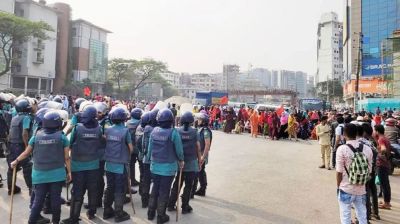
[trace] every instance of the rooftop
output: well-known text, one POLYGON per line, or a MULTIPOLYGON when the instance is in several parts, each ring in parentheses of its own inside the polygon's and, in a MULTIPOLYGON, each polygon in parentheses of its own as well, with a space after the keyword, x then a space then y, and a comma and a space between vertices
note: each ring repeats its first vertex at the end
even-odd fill
POLYGON ((107 33, 112 33, 112 32, 108 30, 94 24, 90 22, 83 19, 75 19, 77 20, 73 20, 72 23, 83 23, 96 28, 103 31, 107 33))

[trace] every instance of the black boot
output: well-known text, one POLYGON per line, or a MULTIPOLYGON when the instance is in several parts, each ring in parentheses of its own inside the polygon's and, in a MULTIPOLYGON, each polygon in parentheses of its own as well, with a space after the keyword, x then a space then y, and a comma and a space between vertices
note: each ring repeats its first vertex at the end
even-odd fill
MULTIPOLYGON (((17 194, 21 193, 21 188, 17 186, 15 186, 14 189, 14 195, 17 194)), ((12 191, 11 187, 9 187, 8 194, 9 195, 11 195, 11 191, 12 191)))
POLYGON ((166 213, 167 205, 169 203, 165 202, 159 202, 157 208, 157 224, 161 224, 165 223, 169 221, 169 217, 166 213))
POLYGON ((115 196, 115 217, 114 219, 117 223, 125 221, 130 219, 130 215, 124 211, 123 210, 124 199, 125 195, 124 194, 120 194, 120 195, 115 196))
POLYGON ((115 215, 113 208, 111 207, 114 200, 114 196, 112 192, 110 192, 107 188, 104 192, 104 206, 103 219, 108 219, 114 217, 115 215))
POLYGON ((79 220, 82 203, 82 201, 80 200, 76 200, 72 198, 71 200, 70 211, 70 217, 61 221, 61 224, 79 224, 79 220))
POLYGON ((143 193, 141 197, 142 204, 142 208, 147 208, 149 203, 149 194, 147 193, 143 193))
POLYGON ((157 200, 151 195, 150 195, 148 207, 148 220, 153 220, 155 217, 157 205, 157 200))
POLYGON ((182 196, 182 214, 184 214, 191 213, 193 209, 192 208, 189 204, 190 198, 190 191, 184 191, 183 195, 182 196))
POLYGON ((37 219, 36 224, 46 224, 50 223, 50 219, 47 218, 42 216, 43 215, 39 214, 39 218, 37 219))
POLYGON ((206 189, 205 188, 201 188, 197 191, 196 191, 195 195, 200 196, 205 196, 206 194, 206 189))

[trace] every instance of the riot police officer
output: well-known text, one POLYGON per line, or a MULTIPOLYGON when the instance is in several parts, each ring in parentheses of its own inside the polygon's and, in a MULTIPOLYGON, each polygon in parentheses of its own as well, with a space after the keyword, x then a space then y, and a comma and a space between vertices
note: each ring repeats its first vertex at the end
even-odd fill
POLYGON ((140 120, 143 112, 140 108, 133 108, 131 112, 131 118, 127 123, 127 128, 128 128, 131 135, 132 141, 134 145, 135 146, 132 155, 131 153, 130 166, 130 173, 131 187, 138 186, 139 184, 140 183, 136 180, 135 173, 135 166, 137 159, 138 161, 138 156, 139 152, 137 147, 136 146, 136 131, 140 124, 140 120))
MULTIPOLYGON (((23 152, 28 145, 28 142, 31 135, 33 121, 31 115, 32 108, 28 100, 24 98, 18 100, 15 104, 15 108, 17 115, 12 118, 10 126, 9 139, 9 153, 7 156, 7 160, 9 167, 7 173, 8 195, 11 195, 12 185, 16 183, 12 183, 12 170, 10 164, 13 161, 23 152)), ((26 159, 22 160, 17 165, 23 169, 23 174, 25 181, 30 193, 32 188, 32 179, 31 175, 32 171, 32 163, 28 157, 26 159)), ((14 194, 20 193, 21 189, 17 186, 15 186, 14 194)))
POLYGON ((86 214, 89 220, 94 219, 97 205, 97 186, 99 175, 99 153, 98 153, 103 135, 100 127, 96 119, 97 111, 94 106, 87 106, 82 113, 81 120, 82 123, 78 123, 72 131, 70 140, 71 144, 71 161, 72 176, 74 180, 71 203, 70 216, 68 219, 63 220, 63 224, 78 224, 81 208, 86 190, 88 191, 88 203, 89 209, 86 214))
MULTIPOLYGON (((99 147, 99 156, 100 160, 99 165, 99 172, 97 195, 97 207, 102 207, 103 196, 105 185, 104 178, 105 172, 104 168, 105 164, 104 157, 105 144, 105 140, 104 139, 99 147)), ((108 109, 109 109, 107 104, 103 102, 96 102, 92 105, 97 109, 97 119, 103 134, 104 135, 106 129, 112 126, 111 122, 108 115, 108 109)), ((89 209, 88 204, 86 204, 84 208, 89 209)))
POLYGON ((151 157, 151 165, 152 181, 153 185, 151 193, 148 214, 148 218, 151 219, 155 217, 154 205, 157 201, 157 223, 161 224, 169 221, 169 217, 166 213, 171 185, 174 178, 174 176, 178 169, 178 160, 180 168, 183 168, 184 162, 182 143, 180 136, 177 130, 172 127, 174 121, 174 117, 172 113, 169 109, 163 109, 158 112, 157 119, 159 126, 154 128, 151 134, 148 149, 148 153, 151 157))
POLYGON ((67 138, 60 129, 62 124, 62 120, 59 114, 55 111, 49 111, 44 115, 43 122, 43 128, 36 133, 29 141, 29 144, 25 151, 10 164, 11 167, 15 167, 19 163, 23 161, 33 152, 33 161, 32 180, 35 190, 35 195, 28 223, 37 223, 47 193, 50 194, 52 217, 52 223, 59 223, 61 211, 61 195, 62 187, 66 179, 69 181, 71 180, 71 174, 69 154, 69 142, 67 138), (67 174, 65 167, 67 168, 67 174))
POLYGON ((129 130, 123 125, 127 118, 127 112, 122 108, 116 108, 110 111, 110 118, 113 124, 113 126, 105 130, 106 144, 104 157, 105 161, 105 168, 107 180, 107 186, 104 195, 104 209, 103 218, 107 219, 115 216, 115 222, 122 222, 130 219, 129 214, 123 211, 123 207, 125 196, 125 190, 124 186, 126 182, 127 174, 126 168, 129 163, 131 154, 133 150, 132 141, 129 130), (114 201, 115 212, 111 206, 114 201))
MULTIPOLYGON (((143 115, 141 121, 141 127, 143 128, 142 145, 139 157, 142 159, 142 165, 141 178, 139 190, 141 197, 142 204, 142 208, 147 208, 149 203, 149 196, 151 181, 150 163, 150 159, 147 154, 150 135, 156 124, 156 116, 154 116, 154 112, 148 112, 143 115)), ((140 138, 138 135, 138 142, 140 138)))
POLYGON ((201 154, 200 165, 200 172, 198 173, 198 177, 196 177, 194 182, 193 187, 192 197, 194 196, 193 195, 204 196, 206 195, 207 181, 207 177, 205 169, 206 165, 208 162, 208 156, 212 141, 212 132, 208 125, 209 123, 209 117, 208 115, 204 113, 200 113, 198 120, 199 128, 200 126, 199 134, 199 138, 201 154), (198 182, 200 182, 200 187, 197 191, 198 182))
MULTIPOLYGON (((190 112, 186 112, 181 116, 180 121, 181 126, 178 130, 183 144, 184 160, 185 164, 183 169, 182 180, 180 184, 185 183, 185 185, 182 197, 182 213, 184 214, 189 213, 193 210, 189 203, 190 198, 194 181, 195 178, 199 170, 199 163, 201 159, 200 148, 200 144, 198 140, 198 134, 196 129, 190 126, 194 121, 194 115, 190 112)), ((168 210, 172 211, 176 210, 175 204, 177 200, 179 179, 179 172, 175 179, 171 192, 168 205, 168 210)))
POLYGON ((66 132, 66 135, 70 134, 72 130, 79 122, 81 113, 80 108, 82 103, 87 101, 87 100, 83 98, 79 98, 75 100, 75 112, 71 119, 71 121, 69 127, 66 132))

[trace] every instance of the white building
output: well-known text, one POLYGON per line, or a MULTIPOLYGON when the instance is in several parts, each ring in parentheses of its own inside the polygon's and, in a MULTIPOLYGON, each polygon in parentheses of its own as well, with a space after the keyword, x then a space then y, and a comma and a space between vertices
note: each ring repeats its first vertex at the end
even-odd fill
POLYGON ((211 74, 205 74, 199 73, 201 74, 193 74, 191 78, 191 85, 203 91, 210 91, 218 89, 218 81, 216 76, 211 74))
MULTIPOLYGON (((16 0, 0 0, 0 12, 14 13, 15 1, 16 0)), ((0 77, 0 90, 3 90, 9 88, 10 80, 10 72, 8 72, 8 73, 0 77)), ((5 67, 6 63, 2 53, 0 53, 0 70, 3 70, 5 67)), ((2 50, 1 46, 0 49, 1 50, 2 50)))
POLYGON ((171 72, 167 72, 165 73, 161 73, 160 76, 164 79, 171 85, 176 88, 180 88, 179 87, 181 84, 180 77, 182 76, 178 73, 171 72))
POLYGON ((279 71, 275 70, 272 70, 271 73, 271 87, 274 88, 278 88, 279 86, 279 71))
POLYGON ((298 93, 300 98, 301 97, 306 97, 307 93, 307 74, 303 72, 299 71, 298 70, 295 74, 296 78, 295 77, 296 85, 296 89, 295 89, 298 93))
POLYGON ((317 52, 317 58, 318 62, 317 73, 315 79, 316 83, 325 82, 328 80, 332 80, 334 79, 343 81, 343 52, 342 41, 343 23, 338 21, 338 15, 333 12, 322 14, 320 21, 318 25, 317 52))
POLYGON ((271 87, 271 71, 267 70, 269 69, 261 68, 257 68, 253 69, 249 72, 251 76, 259 80, 262 85, 266 87, 271 87))
POLYGON ((33 38, 27 42, 16 46, 13 50, 14 57, 17 57, 17 62, 13 63, 12 69, 11 88, 18 91, 22 91, 26 94, 45 94, 52 91, 53 85, 53 81, 55 77, 56 54, 57 38, 57 26, 58 18, 57 13, 53 8, 46 6, 46 2, 44 1, 37 2, 32 0, 17 0, 15 6, 15 15, 37 22, 42 21, 47 23, 53 28, 54 32, 46 32, 50 39, 46 40, 42 40, 35 38, 33 38))

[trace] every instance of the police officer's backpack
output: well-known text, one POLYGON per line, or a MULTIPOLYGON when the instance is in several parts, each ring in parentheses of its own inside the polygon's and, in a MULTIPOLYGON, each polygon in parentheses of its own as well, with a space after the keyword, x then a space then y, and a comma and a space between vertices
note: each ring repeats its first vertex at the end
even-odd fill
POLYGON ((368 160, 366 156, 363 152, 363 144, 360 144, 358 148, 356 150, 352 145, 348 144, 345 144, 353 151, 354 155, 350 165, 349 170, 345 167, 346 172, 349 178, 349 180, 350 184, 359 185, 365 185, 369 179, 370 177, 369 173, 368 160))

